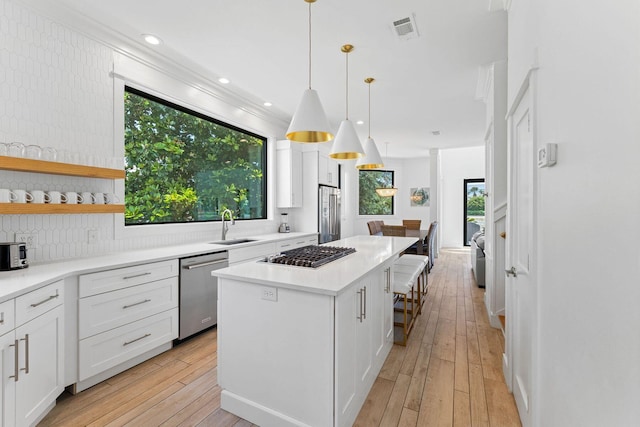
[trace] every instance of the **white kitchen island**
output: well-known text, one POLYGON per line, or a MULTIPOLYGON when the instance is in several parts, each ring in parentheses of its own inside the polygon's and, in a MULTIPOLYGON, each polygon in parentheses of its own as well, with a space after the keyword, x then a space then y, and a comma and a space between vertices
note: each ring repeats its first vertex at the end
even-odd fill
POLYGON ((218 278, 218 380, 222 390, 221 407, 262 427, 275 426, 351 426, 393 344, 393 296, 391 285, 393 260, 418 239, 402 237, 354 236, 325 245, 356 248, 356 252, 315 269, 260 262, 248 262, 213 272, 218 278))

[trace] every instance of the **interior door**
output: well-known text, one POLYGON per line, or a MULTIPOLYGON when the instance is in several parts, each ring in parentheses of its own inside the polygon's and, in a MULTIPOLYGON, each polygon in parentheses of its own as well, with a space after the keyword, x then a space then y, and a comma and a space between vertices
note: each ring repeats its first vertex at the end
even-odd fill
POLYGON ((510 157, 509 172, 509 197, 507 245, 507 287, 509 296, 508 300, 506 325, 507 329, 507 351, 512 351, 508 358, 511 362, 511 385, 523 426, 531 426, 532 370, 532 359, 536 308, 534 240, 535 181, 534 154, 535 147, 532 129, 532 107, 530 91, 528 90, 523 96, 511 119, 510 157))

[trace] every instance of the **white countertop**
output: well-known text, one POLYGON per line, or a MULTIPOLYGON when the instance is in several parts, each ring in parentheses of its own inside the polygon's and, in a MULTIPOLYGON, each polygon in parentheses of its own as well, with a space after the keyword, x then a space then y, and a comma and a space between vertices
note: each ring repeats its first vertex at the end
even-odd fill
MULTIPOLYGON (((72 275, 83 274, 109 269, 124 267, 150 262, 160 261, 214 252, 243 248, 263 243, 277 242, 303 236, 311 236, 318 233, 290 232, 292 233, 275 233, 252 236, 245 236, 255 241, 233 245, 212 244, 208 242, 196 242, 185 244, 148 249, 144 249, 108 254, 92 257, 77 258, 70 260, 32 265, 25 269, 9 271, 0 271, 0 302, 10 299, 40 287, 72 275)), ((233 238, 245 238, 239 236, 233 238)))
POLYGON ((367 236, 362 235, 326 243, 325 246, 355 247, 356 252, 317 268, 308 268, 254 261, 213 271, 212 275, 226 279, 232 279, 252 283, 336 296, 354 282, 385 262, 396 257, 419 239, 412 237, 367 236))

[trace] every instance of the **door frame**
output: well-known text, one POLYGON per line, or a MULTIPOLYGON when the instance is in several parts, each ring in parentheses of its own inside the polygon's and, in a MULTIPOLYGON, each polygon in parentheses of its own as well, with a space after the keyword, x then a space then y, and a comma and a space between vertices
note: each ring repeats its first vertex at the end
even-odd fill
MULTIPOLYGON (((485 195, 486 193, 486 178, 464 178, 463 181, 463 189, 464 193, 463 196, 463 247, 468 247, 470 246, 469 242, 472 236, 467 236, 467 206, 468 197, 467 189, 467 185, 471 183, 483 183, 485 187, 485 195)), ((486 210, 487 212, 486 198, 485 200, 485 227, 486 225, 486 210)))
MULTIPOLYGON (((537 104, 536 95, 537 91, 536 68, 531 68, 528 72, 508 110, 507 117, 508 140, 507 145, 507 197, 505 267, 514 266, 514 254, 512 229, 514 200, 513 183, 513 172, 515 157, 513 145, 516 129, 515 114, 523 101, 529 102, 531 136, 532 140, 532 162, 537 158, 536 149, 538 145, 537 124, 537 104)), ((534 299, 531 303, 531 355, 530 359, 531 389, 529 393, 528 412, 531 417, 527 420, 521 420, 524 425, 537 426, 539 418, 537 414, 538 390, 539 343, 538 336, 539 311, 537 290, 534 299)), ((503 356, 503 372, 509 391, 513 393, 514 382, 513 375, 514 331, 510 326, 509 317, 515 316, 514 279, 508 276, 505 280, 505 314, 506 318, 505 343, 505 352, 503 356)), ((538 197, 538 181, 537 164, 532 166, 532 205, 531 262, 532 267, 529 272, 530 285, 536 291, 538 287, 537 225, 538 221, 537 203, 538 197)))

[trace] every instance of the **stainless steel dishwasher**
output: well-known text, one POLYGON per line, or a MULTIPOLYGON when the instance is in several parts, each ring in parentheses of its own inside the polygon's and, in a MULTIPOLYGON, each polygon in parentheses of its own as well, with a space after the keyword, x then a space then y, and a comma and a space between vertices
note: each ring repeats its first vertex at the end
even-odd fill
POLYGON ((182 340, 202 330, 217 324, 217 297, 218 291, 217 278, 211 276, 211 272, 228 266, 228 251, 223 251, 203 255, 199 255, 180 259, 179 311, 179 335, 178 339, 182 340))

